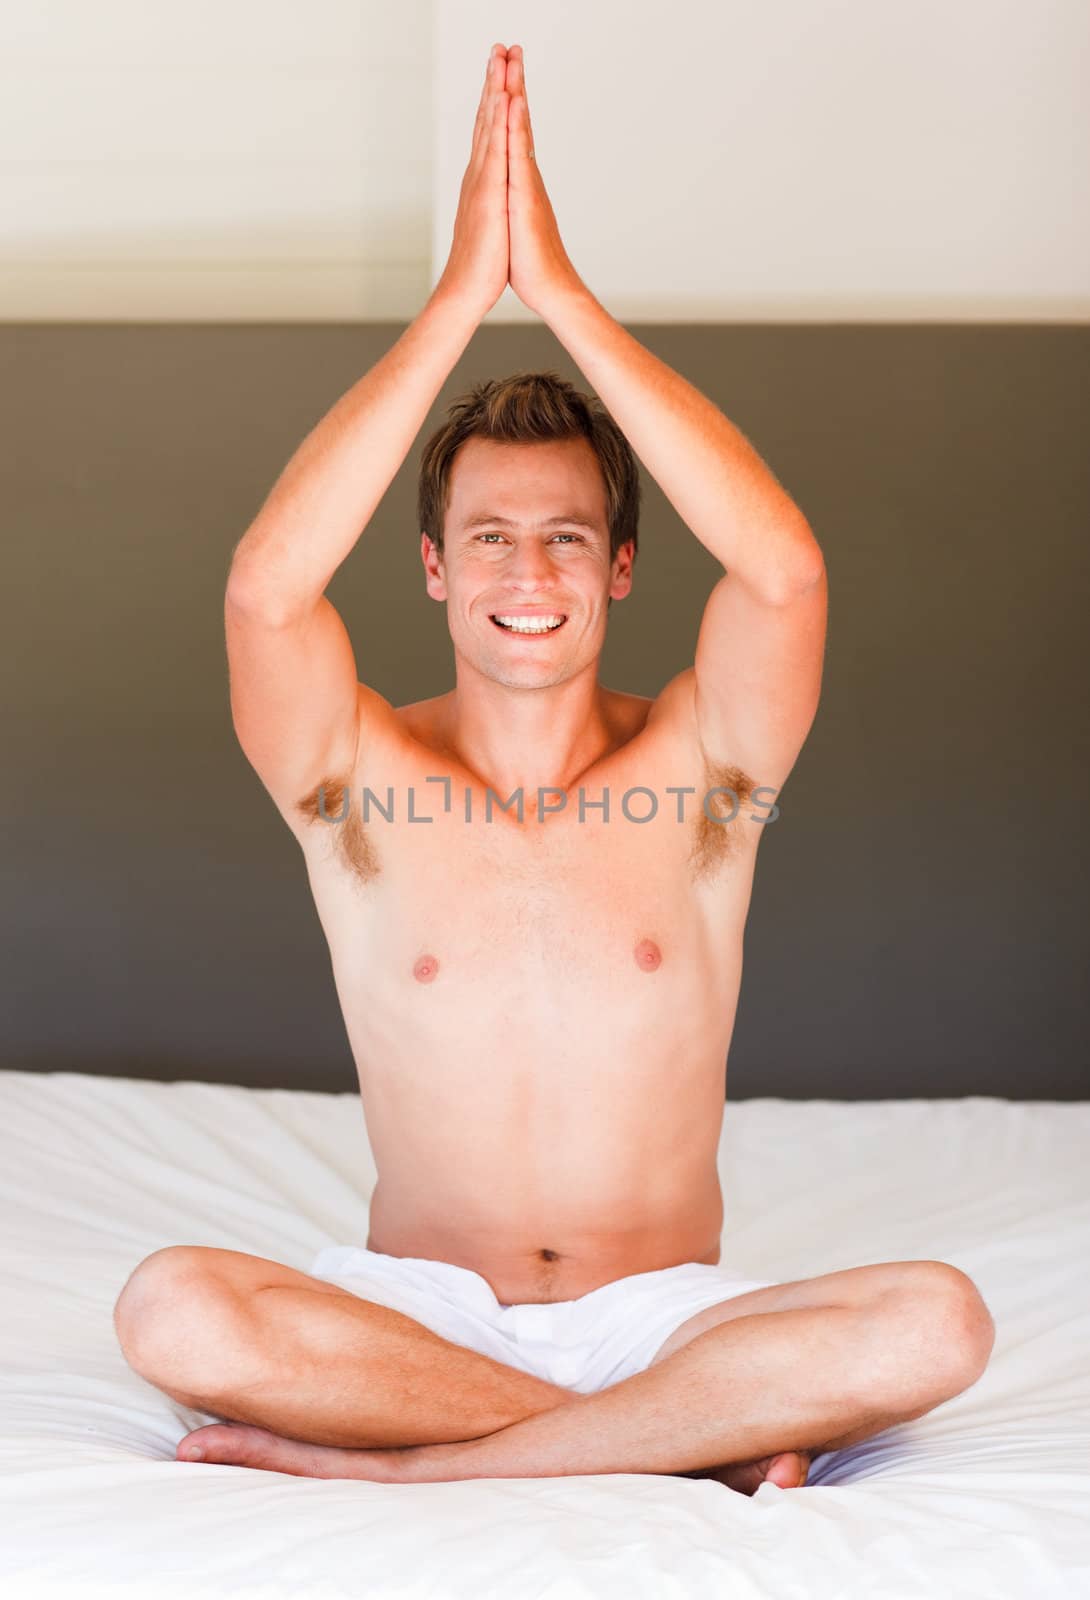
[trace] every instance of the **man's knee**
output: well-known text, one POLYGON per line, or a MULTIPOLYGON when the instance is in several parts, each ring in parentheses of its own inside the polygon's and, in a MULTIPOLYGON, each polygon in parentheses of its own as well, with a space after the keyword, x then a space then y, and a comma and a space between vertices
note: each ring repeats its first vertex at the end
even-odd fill
POLYGON ((911 1262, 912 1270, 898 1293, 886 1297, 875 1316, 875 1342, 869 1367, 875 1395, 885 1402, 893 1400, 915 1410, 922 1404, 937 1405, 972 1386, 985 1371, 995 1342, 995 1325, 984 1299, 970 1277, 952 1264, 935 1260, 911 1262))
POLYGON ((256 1353, 246 1335, 247 1316, 238 1291, 215 1263, 216 1251, 197 1246, 168 1246, 151 1254, 137 1266, 122 1289, 114 1308, 114 1323, 119 1343, 129 1365, 148 1381, 174 1394, 212 1396, 252 1377, 256 1353))
POLYGON ((949 1263, 935 1261, 927 1264, 935 1269, 933 1289, 936 1297, 936 1323, 946 1357, 948 1374, 958 1386, 957 1392, 972 1385, 984 1373, 995 1343, 995 1323, 978 1287, 966 1273, 949 1263))

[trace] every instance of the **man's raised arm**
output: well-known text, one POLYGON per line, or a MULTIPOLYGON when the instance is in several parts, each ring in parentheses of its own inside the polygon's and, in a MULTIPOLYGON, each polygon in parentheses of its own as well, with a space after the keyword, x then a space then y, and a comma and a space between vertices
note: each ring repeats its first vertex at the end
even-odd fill
POLYGON ((533 148, 521 45, 510 50, 506 78, 511 104, 509 120, 509 188, 510 282, 527 307, 537 312, 569 351, 636 452, 683 520, 707 548, 752 594, 775 603, 816 582, 822 554, 803 514, 748 441, 713 402, 632 336, 605 310, 579 276, 564 247, 533 148))
POLYGON ((805 516, 745 437, 707 397, 634 338, 604 309, 580 278, 563 245, 534 151, 521 48, 515 45, 508 58, 510 281, 518 296, 544 319, 578 364, 636 452, 685 523, 726 569, 705 605, 692 672, 696 721, 702 746, 711 759, 744 767, 760 784, 778 787, 786 778, 814 719, 820 693, 826 624, 827 580, 822 552, 805 516))
POLYGON ((229 583, 238 598, 255 600, 275 613, 291 614, 314 605, 356 542, 406 456, 438 392, 480 322, 506 288, 508 277, 507 175, 505 57, 495 46, 489 59, 447 265, 425 308, 373 369, 348 390, 306 438, 282 472, 257 517, 235 549, 229 583))
POLYGON ((446 267, 425 308, 381 360, 340 399, 301 444, 233 553, 224 602, 233 723, 243 750, 292 828, 301 827, 302 800, 324 780, 348 772, 356 755, 367 715, 390 716, 389 703, 358 681, 354 652, 341 619, 324 591, 358 539, 409 450, 439 390, 481 320, 507 286, 508 266, 505 57, 494 49, 489 60, 446 267))
POLYGON ((405 458, 437 394, 481 320, 473 307, 439 285, 423 309, 383 358, 337 401, 301 444, 280 475, 253 523, 234 550, 228 587, 235 600, 254 603, 275 616, 311 609, 356 543, 405 458))

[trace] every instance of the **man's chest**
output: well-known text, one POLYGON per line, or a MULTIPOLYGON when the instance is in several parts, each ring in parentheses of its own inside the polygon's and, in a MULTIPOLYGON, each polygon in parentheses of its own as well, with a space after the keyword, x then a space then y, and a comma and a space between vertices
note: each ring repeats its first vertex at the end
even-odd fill
POLYGON ((710 763, 700 752, 671 749, 672 760, 649 760, 644 745, 644 761, 616 758, 571 787, 517 788, 506 794, 431 762, 403 758, 378 772, 356 772, 348 782, 328 782, 309 798, 310 823, 303 843, 311 876, 330 882, 340 878, 378 908, 384 901, 383 887, 396 881, 398 893, 433 899, 445 889, 462 904, 462 895, 489 895, 496 907, 520 908, 529 896, 543 918, 551 905, 569 915, 573 906, 622 901, 634 879, 663 893, 698 899, 701 891, 720 886, 730 898, 732 879, 745 872, 760 837, 762 818, 750 778, 738 768, 710 763))
POLYGON ((692 1015, 731 1002, 754 864, 756 828, 723 796, 705 802, 708 775, 701 764, 645 764, 640 774, 617 764, 578 793, 531 796, 520 820, 475 785, 426 782, 427 772, 402 771, 399 783, 360 783, 342 796, 327 796, 325 833, 307 851, 310 881, 346 1012, 431 1014, 450 1028, 458 1015, 515 1029, 559 1028, 577 1016, 583 1029, 627 1017, 663 1017, 682 1008, 692 1015))
POLYGON ((725 1059, 738 993, 750 875, 739 863, 711 900, 693 888, 678 845, 636 830, 624 847, 587 831, 532 855, 504 846, 485 850, 470 832, 454 834, 437 827, 412 847, 388 849, 383 870, 364 896, 352 891, 341 872, 312 878, 346 1028, 371 1106, 403 1104, 404 1093, 426 1092, 431 1105, 485 1108, 547 1128, 581 1106, 587 1115, 605 1114, 635 1094, 656 1105, 663 1092, 693 1092, 725 1059))

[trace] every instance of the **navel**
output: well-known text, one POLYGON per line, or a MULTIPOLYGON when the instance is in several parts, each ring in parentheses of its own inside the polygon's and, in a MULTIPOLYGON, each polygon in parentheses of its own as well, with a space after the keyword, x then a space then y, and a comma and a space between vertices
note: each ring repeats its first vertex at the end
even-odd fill
POLYGON ((414 965, 413 972, 415 978, 422 983, 430 983, 438 973, 439 965, 437 958, 429 953, 418 958, 414 965))
POLYGON ((559 1253, 547 1248, 540 1249, 540 1255, 543 1260, 552 1261, 559 1259, 559 1253))
POLYGON ((644 971, 655 971, 662 963, 662 954, 658 945, 651 938, 644 938, 637 943, 634 953, 637 964, 644 971))

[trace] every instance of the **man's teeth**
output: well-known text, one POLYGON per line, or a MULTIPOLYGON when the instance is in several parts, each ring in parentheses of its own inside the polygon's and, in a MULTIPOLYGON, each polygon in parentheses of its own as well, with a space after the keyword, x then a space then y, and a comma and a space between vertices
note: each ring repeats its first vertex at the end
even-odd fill
POLYGON ((538 633, 549 631, 559 626, 565 619, 562 613, 546 617, 511 617, 497 614, 493 620, 505 627, 517 632, 538 633))

